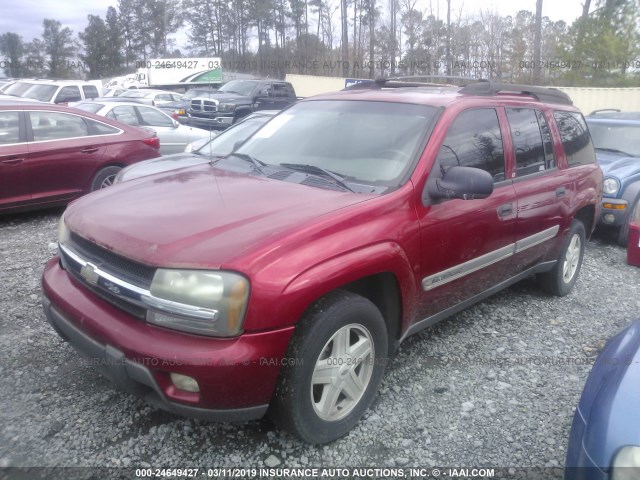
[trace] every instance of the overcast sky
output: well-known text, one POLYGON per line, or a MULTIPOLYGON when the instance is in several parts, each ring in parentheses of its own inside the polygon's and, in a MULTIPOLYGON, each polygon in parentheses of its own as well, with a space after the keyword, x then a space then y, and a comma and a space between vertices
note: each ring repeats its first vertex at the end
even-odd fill
MULTIPOLYGON (((88 14, 100 15, 104 20, 108 6, 117 6, 117 0, 81 0, 74 2, 67 0, 20 0, 11 6, 7 5, 10 0, 4 0, 0 20, 0 34, 7 32, 15 32, 22 36, 24 41, 29 41, 35 37, 41 37, 43 28, 42 23, 44 18, 54 19, 71 28, 75 35, 86 27, 88 14)), ((504 15, 514 15, 520 10, 535 10, 536 0, 452 0, 452 18, 456 20, 462 8, 463 16, 481 10, 492 9, 504 15)), ((543 5, 543 15, 548 17, 552 20, 564 20, 569 24, 581 14, 582 9, 581 0, 568 0, 558 1, 544 0, 543 5)), ((434 8, 439 7, 444 18, 446 10, 446 0, 431 0, 434 8)), ((180 34, 177 38, 179 48, 186 37, 180 34)), ((429 4, 429 0, 418 0, 423 7, 429 4)), ((379 5, 386 0, 378 0, 379 5)))

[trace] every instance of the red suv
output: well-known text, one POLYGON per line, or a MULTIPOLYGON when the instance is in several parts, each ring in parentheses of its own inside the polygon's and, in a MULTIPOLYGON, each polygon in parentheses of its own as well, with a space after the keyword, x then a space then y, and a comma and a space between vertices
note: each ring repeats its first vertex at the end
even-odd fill
POLYGON ((0 106, 0 213, 63 205, 83 194, 111 184, 121 168, 138 161, 158 157, 160 142, 153 132, 146 131, 75 109, 48 104, 19 101, 1 101, 0 106))
POLYGON ((549 89, 478 82, 459 89, 381 80, 363 88, 318 96, 295 104, 263 126, 232 154, 205 164, 144 177, 90 195, 70 205, 59 224, 59 256, 48 263, 43 274, 44 312, 58 333, 87 356, 116 384, 171 412, 201 418, 227 421, 262 417, 268 410, 279 425, 311 443, 329 442, 348 432, 359 420, 376 394, 388 358, 405 338, 534 273, 544 289, 559 296, 570 292, 580 271, 586 238, 595 227, 602 193, 602 178, 584 119, 565 94, 549 89))

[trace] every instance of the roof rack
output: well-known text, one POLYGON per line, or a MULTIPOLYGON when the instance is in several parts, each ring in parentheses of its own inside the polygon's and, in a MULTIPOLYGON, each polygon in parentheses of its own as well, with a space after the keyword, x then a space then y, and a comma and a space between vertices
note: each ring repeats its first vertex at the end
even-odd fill
POLYGON ((540 101, 559 104, 572 105, 573 103, 569 96, 565 93, 555 88, 529 86, 525 85, 499 83, 486 80, 479 80, 474 83, 468 85, 460 89, 460 93, 472 95, 480 95, 493 96, 502 93, 514 93, 528 95, 540 101))
POLYGON ((469 95, 486 96, 493 96, 503 93, 513 93, 531 96, 539 101, 558 104, 573 105, 572 101, 567 94, 557 89, 548 87, 540 87, 493 82, 488 80, 457 76, 428 75, 426 76, 414 76, 385 78, 363 81, 359 83, 345 88, 344 90, 367 89, 369 90, 387 88, 420 87, 455 87, 459 88, 458 92, 469 95), (448 84, 423 81, 428 80, 452 80, 464 82, 463 86, 448 84))
POLYGON ((344 90, 367 89, 369 90, 387 88, 422 87, 460 87, 449 83, 437 83, 432 80, 449 80, 453 79, 462 80, 466 82, 476 80, 472 78, 449 76, 431 75, 433 76, 408 76, 398 77, 378 78, 374 80, 365 80, 345 88, 344 90))

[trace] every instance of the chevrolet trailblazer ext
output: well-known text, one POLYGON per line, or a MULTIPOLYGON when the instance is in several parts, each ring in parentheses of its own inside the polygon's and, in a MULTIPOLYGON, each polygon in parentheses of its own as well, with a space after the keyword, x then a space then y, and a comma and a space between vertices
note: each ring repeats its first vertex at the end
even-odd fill
POLYGON ((90 194, 69 206, 59 224, 59 256, 49 261, 42 276, 44 312, 56 331, 95 363, 117 385, 168 411, 199 418, 230 421, 259 418, 268 411, 277 424, 308 442, 325 443, 342 436, 358 422, 376 394, 388 358, 405 338, 534 273, 543 289, 564 296, 573 288, 581 267, 585 243, 599 217, 602 179, 585 121, 568 97, 557 90, 480 82, 463 87, 441 87, 391 80, 301 101, 274 118, 232 154, 203 165, 184 168, 134 180, 90 194))

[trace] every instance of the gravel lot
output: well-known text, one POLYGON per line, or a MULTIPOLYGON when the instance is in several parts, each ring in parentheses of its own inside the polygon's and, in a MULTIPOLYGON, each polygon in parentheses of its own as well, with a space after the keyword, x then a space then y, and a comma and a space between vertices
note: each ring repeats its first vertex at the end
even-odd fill
POLYGON ((0 217, 0 405, 0 466, 28 467, 32 466, 255 467, 336 466, 340 467, 433 466, 553 467, 563 465, 572 415, 592 363, 605 340, 640 316, 640 269, 626 265, 625 251, 600 234, 588 246, 582 273, 573 293, 562 299, 539 293, 532 281, 525 281, 407 341, 387 368, 381 392, 365 418, 348 436, 328 446, 311 447, 275 429, 267 420, 234 425, 213 424, 176 417, 153 409, 141 400, 115 390, 56 335, 41 313, 39 280, 43 265, 55 252, 56 227, 61 210, 0 217))

